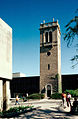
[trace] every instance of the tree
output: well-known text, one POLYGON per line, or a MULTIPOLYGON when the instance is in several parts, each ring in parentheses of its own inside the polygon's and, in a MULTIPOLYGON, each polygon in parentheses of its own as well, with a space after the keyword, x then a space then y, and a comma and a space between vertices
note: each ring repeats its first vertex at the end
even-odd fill
MULTIPOLYGON (((73 41, 73 39, 74 41, 77 36, 78 38, 78 16, 76 16, 71 20, 70 21, 65 27, 66 31, 64 38, 64 40, 68 41, 67 42, 67 47, 71 46, 73 41)), ((78 55, 76 55, 70 60, 72 61, 76 61, 74 65, 72 67, 74 68, 78 63, 78 55)), ((78 9, 75 11, 78 12, 78 9)), ((78 44, 75 45, 78 47, 78 44)))
POLYGON ((65 27, 66 29, 66 33, 64 37, 64 40, 67 40, 67 46, 71 45, 71 43, 72 43, 74 38, 76 37, 74 36, 78 36, 78 16, 76 16, 71 20, 70 21, 65 27), (72 23, 75 23, 75 25, 72 25, 72 23))

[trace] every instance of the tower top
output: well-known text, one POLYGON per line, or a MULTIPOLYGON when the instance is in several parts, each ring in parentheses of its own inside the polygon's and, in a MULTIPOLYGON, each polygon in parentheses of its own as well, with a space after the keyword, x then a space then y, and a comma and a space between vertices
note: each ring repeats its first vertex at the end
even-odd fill
POLYGON ((38 30, 41 30, 49 28, 58 27, 59 32, 61 35, 60 28, 60 27, 57 19, 57 21, 54 21, 54 17, 52 22, 45 23, 45 20, 42 21, 44 22, 40 24, 40 29, 38 30))

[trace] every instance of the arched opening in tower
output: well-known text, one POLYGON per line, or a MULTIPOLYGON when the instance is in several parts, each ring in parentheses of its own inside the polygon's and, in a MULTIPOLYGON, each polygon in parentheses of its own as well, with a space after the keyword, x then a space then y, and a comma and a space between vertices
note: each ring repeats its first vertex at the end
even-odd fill
POLYGON ((50 97, 51 93, 51 85, 47 85, 47 97, 50 97))

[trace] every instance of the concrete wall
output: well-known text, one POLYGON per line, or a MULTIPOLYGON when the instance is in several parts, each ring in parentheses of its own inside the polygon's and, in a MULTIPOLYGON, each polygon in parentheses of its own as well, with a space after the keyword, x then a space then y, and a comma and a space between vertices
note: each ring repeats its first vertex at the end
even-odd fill
POLYGON ((12 28, 7 24, 0 18, 0 109, 1 111, 4 110, 8 109, 9 107, 10 91, 10 81, 12 78, 12 28))
POLYGON ((12 28, 7 24, 0 18, 0 77, 8 79, 12 79, 12 28))
POLYGON ((0 111, 4 110, 3 109, 3 82, 4 81, 0 80, 0 111))

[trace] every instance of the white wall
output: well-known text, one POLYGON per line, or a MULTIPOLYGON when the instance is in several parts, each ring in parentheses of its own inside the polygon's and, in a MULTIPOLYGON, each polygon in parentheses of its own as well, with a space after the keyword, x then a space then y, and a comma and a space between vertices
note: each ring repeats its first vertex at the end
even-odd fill
POLYGON ((10 79, 12 79, 12 28, 7 24, 0 18, 0 77, 10 79))

